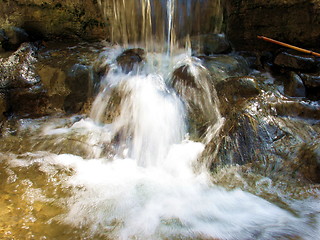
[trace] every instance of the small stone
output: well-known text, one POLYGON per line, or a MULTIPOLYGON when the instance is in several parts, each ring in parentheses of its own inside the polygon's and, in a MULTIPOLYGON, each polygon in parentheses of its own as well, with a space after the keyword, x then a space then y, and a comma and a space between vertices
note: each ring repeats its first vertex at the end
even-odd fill
POLYGON ((290 68, 300 70, 309 71, 314 69, 317 67, 317 63, 314 57, 313 56, 305 55, 300 55, 289 52, 280 52, 276 57, 273 63, 281 67, 290 68))

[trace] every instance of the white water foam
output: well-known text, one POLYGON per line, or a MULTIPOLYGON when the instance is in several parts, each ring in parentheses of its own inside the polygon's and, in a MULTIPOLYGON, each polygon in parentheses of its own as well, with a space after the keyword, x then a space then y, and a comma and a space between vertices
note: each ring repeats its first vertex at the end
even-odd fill
POLYGON ((130 158, 109 160, 105 159, 97 159, 85 160, 80 157, 72 155, 39 155, 39 159, 26 163, 23 159, 11 160, 10 165, 15 166, 27 166, 34 163, 42 164, 41 170, 52 175, 56 174, 55 168, 72 168, 75 172, 71 177, 64 179, 62 183, 67 187, 74 186, 73 197, 68 200, 69 213, 58 218, 63 222, 79 228, 89 228, 89 233, 86 233, 85 237, 103 236, 113 239, 141 239, 145 240, 168 239, 236 239, 240 240, 255 239, 289 239, 289 236, 298 236, 302 239, 318 239, 319 229, 319 214, 320 208, 317 201, 295 201, 291 207, 296 210, 294 214, 251 194, 239 190, 227 191, 211 184, 206 174, 197 175, 193 173, 191 166, 203 149, 203 144, 188 141, 183 142, 172 146, 169 156, 161 167, 153 167, 147 168, 139 166, 135 160, 130 158))

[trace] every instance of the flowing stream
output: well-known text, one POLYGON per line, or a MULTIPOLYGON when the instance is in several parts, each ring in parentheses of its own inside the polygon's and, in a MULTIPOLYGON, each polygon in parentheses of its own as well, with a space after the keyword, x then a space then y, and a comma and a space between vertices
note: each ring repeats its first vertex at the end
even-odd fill
MULTIPOLYGON (((316 199, 294 200, 279 194, 283 205, 274 203, 239 189, 228 190, 212 183, 212 177, 204 161, 198 161, 209 142, 218 141, 217 135, 225 122, 219 111, 219 100, 211 86, 207 71, 198 59, 192 57, 188 45, 188 37, 198 26, 191 26, 186 34, 179 31, 202 14, 200 9, 211 1, 168 0, 164 1, 143 0, 139 1, 117 1, 113 0, 114 11, 113 40, 123 44, 109 49, 103 52, 109 67, 108 73, 102 77, 99 92, 96 97, 89 116, 80 118, 40 120, 39 124, 24 122, 20 126, 41 136, 55 138, 52 147, 63 143, 63 139, 73 138, 86 140, 87 148, 85 154, 61 154, 44 151, 29 152, 21 154, 0 154, 4 174, 0 175, 5 184, 2 198, 4 209, 0 216, 3 239, 21 239, 22 235, 29 239, 139 239, 143 240, 170 239, 266 239, 319 239, 320 206, 316 199), (199 141, 193 139, 189 131, 190 121, 189 114, 193 105, 198 107, 209 123, 204 135, 199 141), (143 61, 134 65, 130 71, 124 70, 117 60, 124 50, 123 46, 133 48, 139 46, 145 49, 143 61), (188 73, 196 79, 196 93, 181 86, 173 87, 174 70, 182 66, 188 66, 188 73), (137 15, 131 15, 133 9, 140 9, 137 15), (17 224, 6 225, 6 219, 17 224), (10 214, 11 208, 16 209, 15 215, 10 214), (137 19, 139 26, 132 24, 137 19), (183 21, 179 18, 180 14, 184 17, 183 21), (183 44, 177 43, 183 38, 183 44)), ((220 7, 220 1, 216 1, 216 8, 220 7)))

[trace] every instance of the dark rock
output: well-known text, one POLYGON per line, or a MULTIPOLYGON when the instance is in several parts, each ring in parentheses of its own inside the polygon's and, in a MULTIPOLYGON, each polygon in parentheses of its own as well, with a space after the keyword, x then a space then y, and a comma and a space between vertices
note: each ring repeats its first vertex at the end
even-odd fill
POLYGON ((247 115, 239 113, 234 113, 228 116, 221 132, 222 138, 218 144, 218 139, 216 139, 209 144, 206 148, 204 154, 210 159, 212 156, 215 148, 218 146, 218 153, 216 158, 212 159, 210 169, 213 170, 220 166, 228 165, 232 165, 236 164, 241 165, 254 162, 258 160, 260 154, 263 147, 263 142, 260 140, 258 131, 256 129, 257 122, 253 119, 247 115))
POLYGON ((130 72, 142 62, 144 58, 144 50, 140 48, 136 48, 134 49, 130 49, 126 50, 119 56, 118 56, 116 60, 118 64, 126 74, 130 72))
POLYGON ((227 53, 231 51, 231 46, 225 35, 226 34, 204 34, 206 35, 194 36, 191 39, 191 46, 193 51, 197 54, 203 54, 207 55, 216 54, 227 53))
POLYGON ((48 99, 44 90, 39 86, 34 86, 29 88, 19 88, 11 89, 8 95, 8 102, 9 106, 8 107, 10 112, 23 117, 37 117, 42 116, 48 114, 47 106, 48 104, 48 99))
POLYGON ((317 65, 317 63, 314 57, 313 56, 305 55, 301 55, 288 52, 281 52, 275 57, 274 64, 275 64, 281 67, 290 68, 299 70, 308 71, 315 69, 316 69, 317 65))
POLYGON ((2 42, 4 43, 2 45, 5 50, 16 50, 22 43, 30 41, 29 35, 28 35, 26 31, 21 28, 15 27, 11 27, 7 29, 5 29, 5 32, 7 40, 2 42))
POLYGON ((5 51, 4 47, 3 46, 8 39, 6 35, 4 30, 2 29, 0 29, 0 53, 5 51))
POLYGON ((320 183, 320 144, 318 143, 313 143, 311 144, 303 144, 299 150, 297 159, 299 164, 297 168, 298 171, 307 179, 311 181, 316 183, 320 183))
POLYGON ((300 76, 306 86, 310 88, 319 88, 320 86, 320 75, 318 74, 312 74, 300 73, 300 76))
POLYGON ((279 49, 278 45, 266 42, 257 38, 259 34, 280 41, 300 47, 308 49, 319 48, 320 26, 320 22, 318 17, 320 12, 320 5, 318 0, 313 1, 299 0, 275 0, 263 1, 241 0, 225 0, 225 17, 227 26, 226 31, 227 35, 235 50, 274 50, 279 49))
POLYGON ((300 73, 300 76, 303 81, 305 86, 306 86, 306 93, 308 98, 312 100, 320 100, 320 78, 319 73, 315 74, 300 73))
POLYGON ((291 72, 289 81, 286 85, 285 83, 285 88, 284 90, 286 95, 293 97, 306 97, 306 90, 302 80, 301 79, 299 75, 293 72, 291 72))
POLYGON ((246 99, 251 98, 257 96, 260 92, 255 78, 251 77, 230 77, 220 82, 216 85, 216 89, 219 97, 225 98, 232 102, 237 101, 241 99, 246 99))
POLYGON ((84 65, 78 64, 74 64, 68 72, 66 80, 67 85, 70 90, 70 94, 65 98, 64 105, 64 110, 68 113, 75 113, 80 112, 82 108, 87 100, 90 94, 91 84, 92 84, 90 80, 90 73, 92 72, 91 67, 84 65))
POLYGON ((8 41, 8 37, 7 37, 5 32, 4 29, 0 29, 0 42, 2 43, 6 41, 8 41))
POLYGON ((0 92, 0 123, 4 118, 4 114, 7 110, 7 94, 4 92, 0 92))

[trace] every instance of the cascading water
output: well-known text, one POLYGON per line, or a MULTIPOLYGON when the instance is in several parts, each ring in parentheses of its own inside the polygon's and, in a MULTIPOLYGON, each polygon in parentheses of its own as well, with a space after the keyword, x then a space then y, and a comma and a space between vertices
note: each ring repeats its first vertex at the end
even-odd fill
MULTIPOLYGON (((53 154, 44 152, 28 153, 18 156, 1 156, 0 160, 9 158, 8 167, 9 181, 14 182, 17 176, 9 171, 36 169, 41 180, 45 176, 50 187, 47 193, 26 179, 21 184, 26 190, 22 200, 31 202, 35 208, 53 208, 53 202, 65 210, 47 220, 48 225, 58 225, 57 230, 64 229, 65 225, 74 227, 64 234, 62 230, 52 239, 139 239, 143 240, 172 239, 237 239, 241 240, 254 239, 316 239, 320 234, 318 225, 320 208, 315 201, 288 201, 283 197, 282 202, 289 209, 284 209, 261 198, 241 190, 228 191, 212 183, 206 164, 199 160, 208 143, 218 142, 217 136, 224 122, 219 111, 219 102, 210 75, 199 59, 192 57, 188 49, 175 48, 180 40, 185 44, 189 35, 198 31, 201 21, 197 22, 203 8, 214 1, 194 0, 157 0, 123 1, 112 0, 113 17, 111 29, 113 40, 128 46, 135 46, 127 54, 130 60, 137 60, 135 64, 127 63, 123 64, 120 60, 125 56, 122 47, 115 47, 103 53, 107 60, 108 70, 101 80, 99 92, 93 104, 90 117, 68 123, 69 127, 60 127, 48 124, 41 131, 41 135, 52 136, 63 134, 63 138, 72 138, 81 133, 86 136, 88 154, 82 157, 70 154, 53 154), (192 119, 197 117, 201 119, 201 128, 192 123, 192 119), (60 199, 53 201, 52 195, 56 196, 60 190, 60 199), (137 46, 143 47, 146 51, 136 48, 137 46)), ((216 0, 214 6, 221 6, 220 1, 216 0)), ((28 221, 37 221, 28 215, 28 221)), ((216 13, 222 13, 221 9, 215 9, 216 13)), ((109 2, 100 2, 101 7, 109 2)))

